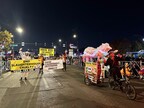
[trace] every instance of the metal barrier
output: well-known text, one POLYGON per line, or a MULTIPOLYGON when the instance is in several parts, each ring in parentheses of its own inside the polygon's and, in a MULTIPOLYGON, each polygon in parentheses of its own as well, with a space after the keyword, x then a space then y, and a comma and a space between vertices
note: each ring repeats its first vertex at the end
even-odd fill
POLYGON ((140 68, 140 69, 144 66, 144 62, 140 61, 119 61, 120 68, 121 67, 125 66, 125 63, 128 63, 130 65, 134 64, 140 68))
POLYGON ((125 64, 127 63, 129 68, 130 68, 132 73, 132 77, 137 77, 141 79, 144 78, 143 74, 141 74, 138 72, 144 68, 144 62, 140 61, 119 61, 119 65, 122 69, 123 67, 124 77, 125 79, 126 77, 126 70, 124 69, 126 69, 125 65, 126 66, 125 64))

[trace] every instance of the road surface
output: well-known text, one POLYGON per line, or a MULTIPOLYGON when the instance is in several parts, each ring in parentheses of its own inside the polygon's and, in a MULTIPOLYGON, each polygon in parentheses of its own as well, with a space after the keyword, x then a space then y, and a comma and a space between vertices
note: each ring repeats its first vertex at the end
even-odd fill
POLYGON ((144 108, 144 81, 136 80, 132 80, 132 84, 136 86, 136 90, 138 94, 138 95, 135 101, 129 100, 127 98, 125 94, 120 92, 116 90, 112 90, 108 87, 106 82, 101 85, 103 86, 98 86, 94 85, 90 86, 85 85, 83 79, 83 70, 79 67, 71 65, 67 67, 67 71, 65 72, 61 70, 58 70, 46 72, 42 75, 39 75, 37 71, 32 71, 29 73, 28 80, 19 81, 20 77, 20 72, 10 73, 12 72, 5 73, 1 79, 0 77, 0 108, 144 108))

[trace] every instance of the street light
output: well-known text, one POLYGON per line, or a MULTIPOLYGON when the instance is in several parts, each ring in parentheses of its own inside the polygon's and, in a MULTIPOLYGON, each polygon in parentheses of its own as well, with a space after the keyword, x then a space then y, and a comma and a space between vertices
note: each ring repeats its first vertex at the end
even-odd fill
POLYGON ((53 46, 54 50, 54 54, 56 54, 56 45, 53 46))
MULTIPOLYGON (((17 27, 16 30, 19 34, 22 34, 23 33, 23 29, 21 27, 17 27)), ((12 34, 11 37, 13 40, 13 48, 12 46, 13 54, 13 60, 14 58, 14 44, 15 46, 14 36, 12 34)))
POLYGON ((52 47, 55 49, 56 49, 56 46, 52 47))
POLYGON ((76 33, 75 35, 74 33, 73 38, 77 40, 76 42, 77 46, 77 52, 78 50, 78 37, 76 33))
POLYGON ((58 40, 61 44, 62 40, 61 39, 58 40))
POLYGON ((76 38, 78 36, 75 34, 74 33, 73 38, 76 38))
POLYGON ((17 27, 16 30, 18 33, 22 34, 23 33, 23 29, 21 27, 17 27))
POLYGON ((14 60, 14 37, 11 33, 12 43, 12 56, 14 60))

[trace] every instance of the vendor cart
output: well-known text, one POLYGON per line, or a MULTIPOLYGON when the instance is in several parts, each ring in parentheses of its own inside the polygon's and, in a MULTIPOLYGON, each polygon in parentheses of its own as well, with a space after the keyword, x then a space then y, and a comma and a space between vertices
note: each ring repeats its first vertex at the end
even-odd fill
MULTIPOLYGON (((103 80, 107 77, 105 75, 107 74, 105 72, 107 71, 105 69, 103 60, 100 61, 98 60, 94 61, 87 61, 85 62, 84 75, 84 81, 86 85, 96 84, 100 84, 101 83, 105 81, 103 80)), ((91 58, 92 60, 94 59, 92 58, 91 58)))
POLYGON ((84 50, 83 59, 84 64, 85 62, 84 75, 84 81, 86 85, 97 84, 102 84, 100 83, 104 82, 105 77, 106 79, 105 74, 105 69, 104 62, 106 58, 104 57, 108 55, 108 52, 111 48, 108 43, 104 43, 106 44, 103 44, 97 48, 89 47, 84 50))

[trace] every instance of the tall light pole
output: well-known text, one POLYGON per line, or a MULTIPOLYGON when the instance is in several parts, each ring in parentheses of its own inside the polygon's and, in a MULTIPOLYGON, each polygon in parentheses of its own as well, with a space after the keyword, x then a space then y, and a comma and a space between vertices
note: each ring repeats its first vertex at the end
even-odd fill
POLYGON ((62 41, 62 39, 58 39, 59 46, 57 47, 60 47, 56 50, 61 53, 62 51, 61 45, 62 41))
POLYGON ((62 40, 63 39, 59 39, 58 41, 60 46, 61 46, 62 40))
MULTIPOLYGON (((24 31, 22 27, 18 26, 17 28, 16 26, 16 32, 20 34, 18 35, 22 35, 22 34, 24 31)), ((24 43, 24 42, 23 41, 23 43, 24 43)))
POLYGON ((78 38, 77 34, 74 34, 73 37, 75 39, 77 39, 76 43, 77 45, 77 52, 78 50, 78 38))
MULTIPOLYGON (((14 50, 15 44, 14 35, 11 35, 11 37, 13 40, 13 48, 12 46, 13 54, 13 60, 14 58, 14 50)), ((16 30, 19 34, 22 34, 23 33, 23 29, 21 27, 17 27, 16 30)))
POLYGON ((12 46, 12 57, 14 60, 14 37, 11 33, 12 43, 13 43, 12 46))

